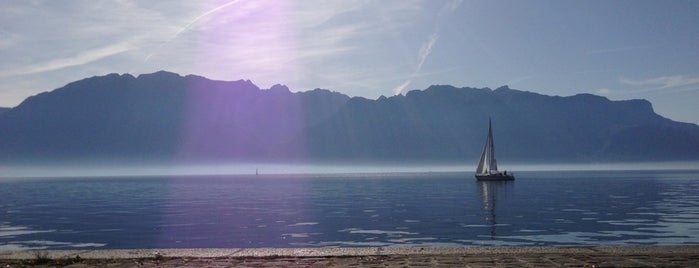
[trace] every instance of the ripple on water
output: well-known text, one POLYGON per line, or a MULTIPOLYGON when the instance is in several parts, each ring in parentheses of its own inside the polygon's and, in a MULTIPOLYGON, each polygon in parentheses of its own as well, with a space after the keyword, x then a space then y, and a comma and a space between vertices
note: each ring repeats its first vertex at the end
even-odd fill
POLYGON ((35 230, 31 229, 28 227, 20 226, 0 225, 0 238, 7 237, 14 237, 24 235, 40 233, 47 233, 54 232, 57 230, 35 230))

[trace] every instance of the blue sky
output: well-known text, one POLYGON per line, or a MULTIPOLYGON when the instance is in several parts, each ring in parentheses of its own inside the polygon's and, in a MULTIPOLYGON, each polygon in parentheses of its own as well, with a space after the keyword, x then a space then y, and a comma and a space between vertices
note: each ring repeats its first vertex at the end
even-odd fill
POLYGON ((166 70, 183 74, 196 74, 219 80, 249 79, 264 89, 278 83, 287 85, 294 91, 327 88, 353 96, 372 98, 404 93, 413 89, 423 89, 433 84, 494 88, 504 85, 541 94, 566 96, 582 93, 593 93, 613 99, 646 99, 652 102, 657 113, 674 120, 699 124, 699 1, 433 1, 332 1, 310 0, 299 1, 265 0, 211 1, 100 1, 38 1, 8 0, 0 3, 0 106, 13 107, 29 96, 87 77, 112 73, 138 74, 166 70))

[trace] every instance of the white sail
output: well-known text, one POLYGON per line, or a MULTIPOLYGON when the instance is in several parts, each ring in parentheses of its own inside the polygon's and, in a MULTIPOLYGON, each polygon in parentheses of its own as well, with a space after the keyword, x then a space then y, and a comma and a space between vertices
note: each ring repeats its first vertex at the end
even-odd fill
POLYGON ((487 172, 488 171, 487 158, 487 152, 488 142, 486 139, 486 143, 484 145, 481 156, 479 162, 476 172, 476 173, 481 174, 483 174, 487 172))
POLYGON ((495 157, 494 140, 493 142, 492 123, 489 117, 489 129, 483 149, 476 172, 479 174, 488 174, 497 173, 497 163, 495 157))
POLYGON ((495 156, 494 139, 493 140, 492 125, 490 117, 489 120, 489 132, 488 136, 489 154, 489 170, 492 171, 497 171, 497 164, 495 156))

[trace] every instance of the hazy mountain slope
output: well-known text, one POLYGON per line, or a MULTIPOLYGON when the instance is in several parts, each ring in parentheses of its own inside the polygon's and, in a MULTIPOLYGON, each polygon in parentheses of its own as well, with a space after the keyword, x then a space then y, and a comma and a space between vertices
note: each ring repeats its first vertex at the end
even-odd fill
POLYGON ((309 131, 311 136, 318 141, 312 149, 313 154, 328 157, 420 159, 472 159, 478 157, 487 133, 487 122, 490 115, 493 119, 497 151, 501 158, 520 161, 567 161, 696 159, 699 154, 699 127, 692 124, 673 122, 654 113, 649 102, 643 100, 613 101, 597 96, 585 94, 568 97, 555 97, 514 90, 505 87, 492 91, 488 89, 456 88, 449 86, 434 86, 422 91, 411 91, 405 96, 398 96, 376 100, 353 99, 335 116, 322 125, 315 127, 309 131))
POLYGON ((317 90, 301 93, 290 93, 286 87, 276 86, 269 90, 261 90, 249 81, 221 82, 194 76, 182 77, 174 73, 159 72, 137 77, 129 75, 111 75, 89 78, 69 84, 62 88, 28 98, 22 104, 0 116, 0 153, 3 158, 91 159, 95 157, 104 158, 184 159, 197 158, 285 158, 297 153, 289 142, 299 130, 322 120, 341 107, 350 97, 325 90, 317 90))
POLYGON ((586 94, 567 97, 549 96, 502 87, 497 90, 436 86, 402 95, 377 99, 351 98, 339 93, 319 89, 294 94, 281 84, 264 91, 249 81, 216 81, 197 76, 182 76, 166 72, 136 76, 114 74, 77 81, 58 89, 31 97, 18 106, 0 113, 0 157, 4 159, 96 159, 105 158, 138 159, 283 161, 290 160, 452 160, 475 159, 480 153, 487 130, 488 116, 492 117, 497 151, 500 161, 602 161, 699 159, 699 126, 670 120, 655 114, 650 103, 644 100, 611 101, 603 97, 586 94))

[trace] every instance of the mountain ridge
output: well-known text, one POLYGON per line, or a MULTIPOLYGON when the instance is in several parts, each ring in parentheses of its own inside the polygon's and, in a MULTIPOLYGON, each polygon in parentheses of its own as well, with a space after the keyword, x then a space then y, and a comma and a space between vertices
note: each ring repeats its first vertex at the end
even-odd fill
POLYGON ((205 160, 256 161, 382 160, 401 161, 405 160, 456 161, 471 160, 479 155, 487 128, 487 118, 492 116, 498 155, 502 160, 539 162, 544 161, 646 161, 699 159, 699 126, 670 120, 655 113, 648 100, 631 100, 613 101, 601 96, 582 94, 566 97, 545 95, 504 86, 494 89, 434 85, 422 90, 411 90, 405 94, 373 99, 347 96, 324 88, 292 93, 287 86, 278 84, 263 90, 249 80, 220 81, 194 75, 181 76, 175 73, 161 71, 135 76, 129 74, 96 76, 72 82, 63 87, 27 98, 18 106, 0 111, 0 159, 50 159, 135 158, 183 161, 205 160))

